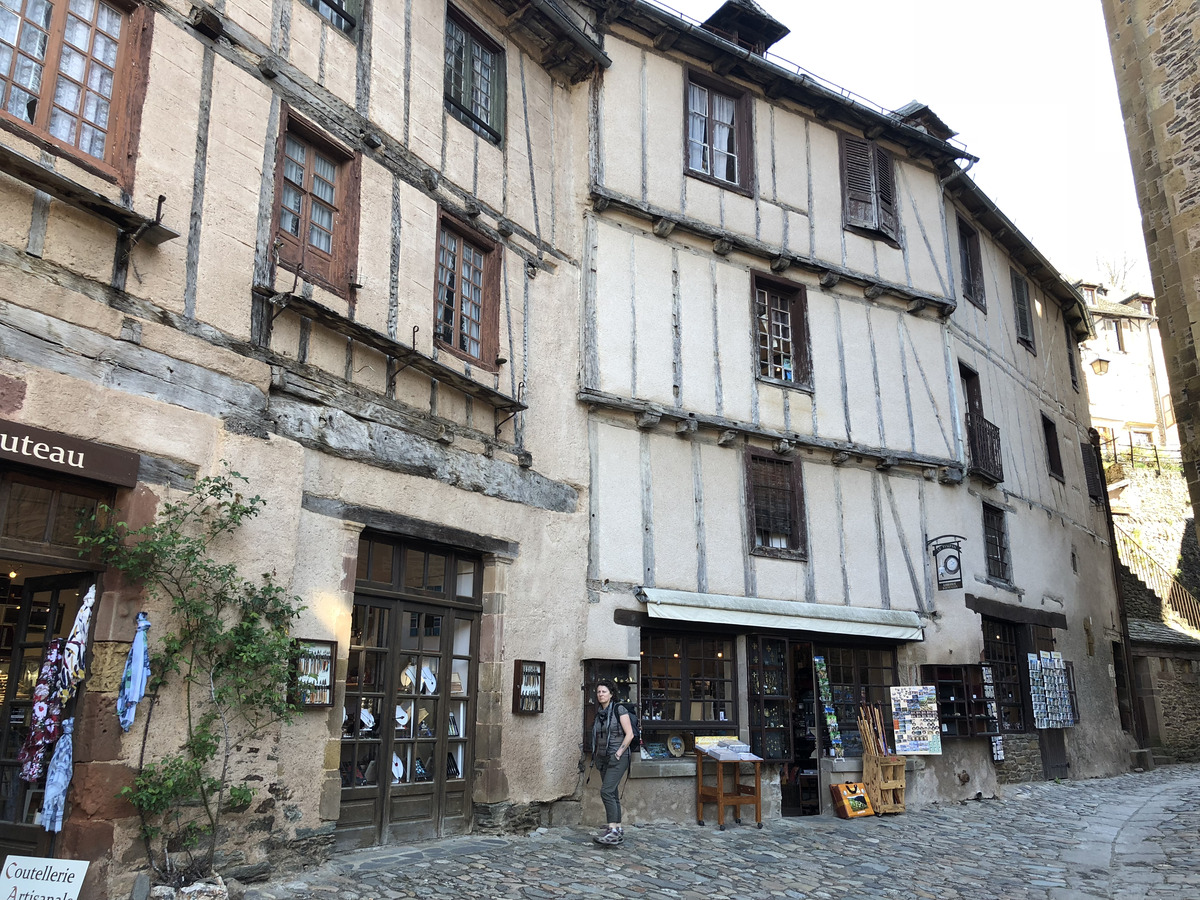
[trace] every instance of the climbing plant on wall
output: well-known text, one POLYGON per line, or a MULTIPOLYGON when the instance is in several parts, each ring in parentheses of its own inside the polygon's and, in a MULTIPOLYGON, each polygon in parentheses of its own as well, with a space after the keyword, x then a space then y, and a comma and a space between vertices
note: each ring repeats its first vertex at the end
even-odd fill
POLYGON ((187 495, 163 504, 154 522, 134 530, 119 522, 111 509, 101 508, 78 532, 81 555, 97 551, 103 562, 143 588, 167 616, 153 645, 147 714, 142 718, 141 752, 136 777, 121 793, 140 813, 146 855, 158 882, 181 887, 211 874, 225 815, 249 807, 254 791, 234 776, 239 748, 264 736, 271 727, 289 721, 295 709, 288 700, 287 685, 291 654, 290 624, 302 609, 299 598, 288 594, 273 572, 247 578, 235 563, 220 561, 234 553, 235 533, 266 506, 262 498, 241 493, 247 479, 227 467, 220 474, 199 478, 187 495), (171 689, 181 693, 186 727, 182 746, 167 752, 152 752, 155 703, 171 689))

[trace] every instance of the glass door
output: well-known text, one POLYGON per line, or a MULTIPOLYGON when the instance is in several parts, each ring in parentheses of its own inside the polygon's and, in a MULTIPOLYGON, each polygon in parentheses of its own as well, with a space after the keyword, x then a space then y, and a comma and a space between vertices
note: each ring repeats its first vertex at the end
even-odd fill
POLYGON ((87 587, 94 581, 94 574, 79 572, 42 577, 27 577, 21 586, 10 588, 0 605, 0 676, 3 680, 3 706, 0 710, 0 849, 39 855, 48 848, 46 832, 40 827, 40 813, 45 784, 44 777, 35 783, 28 783, 20 778, 21 765, 16 758, 30 731, 34 714, 33 696, 46 648, 52 639, 68 637, 87 587))

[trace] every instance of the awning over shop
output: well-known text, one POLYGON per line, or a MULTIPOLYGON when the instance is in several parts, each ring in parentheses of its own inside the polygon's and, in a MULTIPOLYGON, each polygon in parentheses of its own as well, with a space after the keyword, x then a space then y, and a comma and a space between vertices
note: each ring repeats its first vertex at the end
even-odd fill
POLYGON ((646 588, 640 588, 636 595, 645 605, 650 618, 697 622, 891 639, 902 642, 923 640, 923 629, 917 615, 910 611, 864 608, 803 602, 646 588))

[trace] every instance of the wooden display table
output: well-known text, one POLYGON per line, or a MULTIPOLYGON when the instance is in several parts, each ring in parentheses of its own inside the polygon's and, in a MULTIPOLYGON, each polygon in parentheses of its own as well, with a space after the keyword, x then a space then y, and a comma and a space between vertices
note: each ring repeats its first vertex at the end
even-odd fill
POLYGON ((905 761, 904 756, 878 756, 865 752, 862 758, 863 766, 863 779, 868 797, 877 815, 889 813, 901 813, 905 811, 905 792, 906 788, 905 761))
POLYGON ((734 822, 741 825, 740 806, 751 804, 755 805, 757 828, 762 829, 761 774, 761 760, 718 760, 696 748, 696 805, 697 825, 704 826, 703 805, 707 803, 716 804, 720 831, 725 829, 725 808, 733 806, 735 814, 734 822), (704 762, 706 757, 716 763, 716 787, 705 786, 703 782, 704 762), (740 766, 742 762, 752 762, 754 769, 754 785, 740 783, 740 766), (726 764, 734 766, 728 790, 724 773, 726 764))

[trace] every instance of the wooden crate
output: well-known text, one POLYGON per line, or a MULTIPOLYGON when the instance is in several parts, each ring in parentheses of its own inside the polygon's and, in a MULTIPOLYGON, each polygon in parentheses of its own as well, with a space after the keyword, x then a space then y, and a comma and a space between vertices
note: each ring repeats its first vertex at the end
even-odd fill
POLYGON ((863 753, 863 778, 870 801, 877 815, 888 813, 901 813, 905 811, 905 791, 906 787, 905 758, 901 756, 879 756, 863 753))

